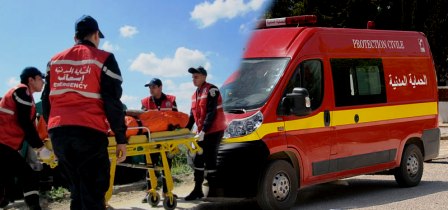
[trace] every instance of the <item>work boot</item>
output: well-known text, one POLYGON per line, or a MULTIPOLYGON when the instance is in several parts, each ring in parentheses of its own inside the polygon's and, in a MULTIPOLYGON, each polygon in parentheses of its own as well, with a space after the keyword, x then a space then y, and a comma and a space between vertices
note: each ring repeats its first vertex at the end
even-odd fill
POLYGON ((204 196, 202 189, 202 187, 203 179, 196 179, 194 188, 192 192, 187 196, 185 198, 186 201, 197 200, 203 198, 204 196))
POLYGON ((186 201, 198 200, 204 197, 204 195, 202 191, 203 190, 198 190, 194 189, 189 195, 185 197, 185 201, 186 201))
POLYGON ((40 204, 39 201, 39 196, 36 194, 31 194, 33 195, 24 196, 25 203, 26 203, 29 209, 30 210, 41 210, 40 204))

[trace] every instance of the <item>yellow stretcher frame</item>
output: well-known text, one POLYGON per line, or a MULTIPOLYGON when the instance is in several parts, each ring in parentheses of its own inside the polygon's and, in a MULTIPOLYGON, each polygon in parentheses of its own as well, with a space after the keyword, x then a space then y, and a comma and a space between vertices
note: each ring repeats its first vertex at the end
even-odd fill
MULTIPOLYGON (((177 202, 172 192, 174 185, 170 168, 168 162, 168 158, 171 158, 180 153, 179 146, 183 145, 187 148, 190 155, 199 153, 200 154, 203 152, 193 134, 187 128, 174 131, 169 131, 153 133, 148 132, 148 136, 142 135, 131 136, 128 140, 127 151, 127 157, 145 155, 147 165, 133 164, 117 164, 115 137, 108 137, 109 141, 108 152, 111 165, 110 172, 110 185, 105 197, 106 202, 109 201, 112 196, 116 167, 117 165, 138 168, 143 168, 148 170, 151 185, 151 189, 148 190, 148 203, 155 208, 159 203, 161 199, 156 189, 157 185, 157 178, 154 171, 163 171, 165 177, 167 188, 167 192, 163 203, 164 209, 175 209, 177 205, 177 202), (156 153, 160 154, 162 162, 161 166, 154 166, 151 159, 151 154, 156 154, 156 153)), ((52 168, 57 167, 57 161, 53 153, 48 160, 40 160, 52 168)), ((145 127, 133 127, 127 129, 145 129, 150 130, 145 127)), ((50 149, 52 149, 50 141, 47 141, 46 146, 50 149)))

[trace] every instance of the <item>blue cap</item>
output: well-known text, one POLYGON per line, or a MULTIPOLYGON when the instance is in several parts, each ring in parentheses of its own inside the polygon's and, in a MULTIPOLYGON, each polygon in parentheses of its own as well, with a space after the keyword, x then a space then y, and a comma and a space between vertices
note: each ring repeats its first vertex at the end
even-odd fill
POLYGON ((103 33, 99 30, 99 27, 97 21, 92 17, 87 15, 83 15, 81 18, 76 21, 75 26, 75 34, 77 38, 83 38, 91 33, 98 31, 99 31, 99 36, 100 38, 104 38, 104 37, 103 33))
POLYGON ((153 78, 151 81, 145 84, 145 87, 149 87, 155 85, 160 87, 161 85, 162 87, 162 82, 161 80, 157 78, 153 78))

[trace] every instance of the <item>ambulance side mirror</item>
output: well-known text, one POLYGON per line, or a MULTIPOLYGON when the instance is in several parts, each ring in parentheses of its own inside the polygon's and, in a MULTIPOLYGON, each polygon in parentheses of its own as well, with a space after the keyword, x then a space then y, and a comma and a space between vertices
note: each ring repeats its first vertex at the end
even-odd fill
POLYGON ((287 116, 292 114, 298 116, 305 116, 310 114, 311 112, 311 105, 308 91, 304 88, 294 88, 292 92, 292 93, 287 94, 282 100, 281 106, 287 116))

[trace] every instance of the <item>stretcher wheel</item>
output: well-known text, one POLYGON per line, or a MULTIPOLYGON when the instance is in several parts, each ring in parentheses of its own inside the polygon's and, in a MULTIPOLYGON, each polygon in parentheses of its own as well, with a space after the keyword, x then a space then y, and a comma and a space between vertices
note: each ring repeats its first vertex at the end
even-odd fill
POLYGON ((175 209, 177 205, 177 201, 175 197, 174 197, 171 199, 167 197, 167 198, 164 199, 163 203, 164 209, 169 210, 173 210, 175 209))
POLYGON ((149 193, 148 198, 148 204, 149 204, 153 207, 159 206, 157 205, 159 204, 161 199, 160 200, 160 195, 157 193, 149 193))

